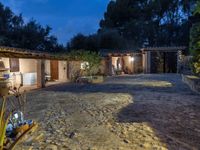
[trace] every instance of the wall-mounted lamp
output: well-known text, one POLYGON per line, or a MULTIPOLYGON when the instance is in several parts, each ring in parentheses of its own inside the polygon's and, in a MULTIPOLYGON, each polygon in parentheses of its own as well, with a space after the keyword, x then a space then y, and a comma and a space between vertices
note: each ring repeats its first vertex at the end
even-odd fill
POLYGON ((132 56, 130 59, 131 62, 134 62, 135 60, 136 59, 132 56))

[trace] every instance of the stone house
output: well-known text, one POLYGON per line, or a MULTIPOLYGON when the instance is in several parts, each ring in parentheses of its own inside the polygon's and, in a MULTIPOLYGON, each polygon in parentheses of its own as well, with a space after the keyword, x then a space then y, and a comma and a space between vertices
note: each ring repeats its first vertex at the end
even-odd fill
MULTIPOLYGON (((37 52, 33 51, 15 48, 5 47, 0 47, 0 63, 0 68, 8 68, 7 74, 9 77, 12 85, 18 85, 22 84, 26 86, 32 86, 43 87, 49 83, 57 83, 66 82, 71 80, 77 75, 84 75, 84 71, 82 67, 86 62, 69 60, 65 57, 53 55, 48 53, 37 52)), ((153 47, 151 48, 144 48, 138 51, 132 50, 101 50, 100 54, 102 58, 100 66, 97 69, 98 74, 105 75, 120 75, 127 74, 150 73, 177 73, 179 69, 179 62, 182 55, 182 51, 186 49, 185 47, 153 47)))
POLYGON ((104 64, 104 71, 103 69, 104 74, 109 75, 116 75, 131 74, 135 74, 142 73, 143 70, 142 65, 142 54, 140 51, 128 50, 101 50, 100 53, 103 58, 104 64))
POLYGON ((67 62, 65 58, 59 57, 46 53, 37 52, 33 52, 29 50, 20 49, 16 48, 4 47, 0 47, 0 61, 2 62, 0 68, 6 68, 7 70, 7 76, 9 76, 10 81, 13 86, 16 85, 16 86, 22 84, 25 86, 31 86, 35 85, 38 87, 44 87, 47 82, 47 81, 56 82, 64 82, 68 81, 67 74, 67 62))

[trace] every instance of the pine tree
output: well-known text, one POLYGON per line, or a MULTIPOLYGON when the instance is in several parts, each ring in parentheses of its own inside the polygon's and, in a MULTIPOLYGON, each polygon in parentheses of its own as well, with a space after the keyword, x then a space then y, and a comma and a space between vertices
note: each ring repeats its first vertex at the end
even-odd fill
POLYGON ((190 40, 190 50, 193 55, 196 56, 200 54, 200 2, 198 2, 195 10, 194 13, 192 20, 193 24, 191 29, 190 40))
POLYGON ((190 36, 190 51, 191 53, 194 57, 194 69, 195 73, 200 74, 200 1, 198 1, 196 6, 193 17, 192 18, 193 25, 192 26, 190 36))

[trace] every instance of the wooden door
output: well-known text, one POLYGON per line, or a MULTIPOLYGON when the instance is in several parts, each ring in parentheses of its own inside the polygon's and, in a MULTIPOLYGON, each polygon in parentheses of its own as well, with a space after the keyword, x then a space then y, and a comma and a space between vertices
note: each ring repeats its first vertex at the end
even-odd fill
POLYGON ((54 80, 58 80, 58 61, 56 60, 51 60, 50 66, 51 70, 51 79, 54 80))

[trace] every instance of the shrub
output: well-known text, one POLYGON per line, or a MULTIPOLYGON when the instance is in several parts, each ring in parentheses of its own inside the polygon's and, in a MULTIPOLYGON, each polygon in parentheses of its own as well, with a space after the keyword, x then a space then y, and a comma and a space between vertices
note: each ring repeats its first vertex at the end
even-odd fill
POLYGON ((195 60, 193 64, 194 72, 195 73, 200 76, 200 55, 198 55, 195 60))
POLYGON ((84 68, 85 71, 87 75, 93 75, 97 74, 100 66, 101 58, 99 54, 99 53, 94 52, 90 51, 80 50, 78 51, 72 51, 69 55, 70 59, 73 60, 78 61, 87 62, 85 67, 84 68))
POLYGON ((192 55, 196 57, 196 56, 200 55, 200 35, 199 37, 200 33, 200 23, 194 23, 191 29, 190 42, 190 52, 191 50, 192 55))
POLYGON ((199 20, 200 14, 200 2, 197 2, 197 4, 193 14, 193 23, 190 34, 190 49, 191 53, 193 56, 193 61, 192 66, 194 73, 200 75, 200 18, 199 20))
POLYGON ((6 117, 5 111, 6 107, 6 100, 3 96, 3 100, 1 105, 0 116, 0 150, 2 150, 4 146, 4 144, 6 137, 6 128, 8 123, 9 117, 6 117))

